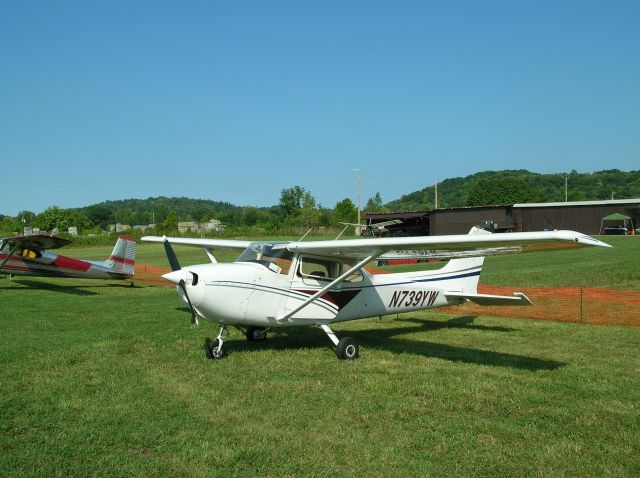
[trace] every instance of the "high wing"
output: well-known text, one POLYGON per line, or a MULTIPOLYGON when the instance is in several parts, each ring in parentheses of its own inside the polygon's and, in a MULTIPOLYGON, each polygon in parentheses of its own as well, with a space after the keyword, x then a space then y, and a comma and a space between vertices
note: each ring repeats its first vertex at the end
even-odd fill
POLYGON ((45 235, 16 236, 0 239, 0 269, 2 269, 5 265, 14 255, 18 251, 26 249, 40 252, 47 249, 54 249, 62 247, 70 243, 71 241, 62 237, 45 235))
POLYGON ((42 234, 38 235, 6 237, 1 240, 5 243, 17 243, 19 248, 25 249, 48 250, 60 248, 72 242, 71 241, 62 237, 42 234))
POLYGON ((357 259, 369 257, 380 257, 387 254, 391 256, 402 251, 404 257, 413 253, 416 257, 446 259, 495 255, 510 253, 534 252, 593 246, 611 247, 610 245, 584 234, 572 231, 545 231, 543 232, 520 232, 492 234, 430 236, 383 238, 323 241, 293 242, 287 246, 291 252, 357 259))
POLYGON ((169 241, 172 244, 203 247, 208 249, 213 248, 224 248, 245 249, 254 241, 230 240, 209 239, 197 238, 163 237, 157 236, 145 236, 140 239, 144 242, 163 243, 165 239, 169 241))

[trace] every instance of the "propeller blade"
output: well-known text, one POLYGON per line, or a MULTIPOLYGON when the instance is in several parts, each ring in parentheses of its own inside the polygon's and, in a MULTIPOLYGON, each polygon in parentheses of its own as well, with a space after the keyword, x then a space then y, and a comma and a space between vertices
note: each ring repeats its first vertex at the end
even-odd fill
POLYGON ((191 320, 191 324, 195 324, 196 322, 196 315, 197 315, 187 292, 186 284, 184 280, 180 280, 179 285, 183 291, 188 303, 192 315, 191 320))
MULTIPOLYGON (((168 239, 164 235, 163 240, 163 245, 170 265, 173 272, 180 271, 181 267, 178 260, 176 255, 168 239)), ((194 307, 191 302, 190 298, 187 291, 186 283, 184 279, 180 279, 177 284, 182 290, 187 300, 189 307, 191 311, 191 323, 195 324, 197 315, 194 307)), ((175 283, 175 278, 171 277, 171 273, 162 276, 175 283)))
POLYGON ((168 260, 171 267, 172 271, 180 270, 181 268, 179 262, 175 253, 168 239, 164 235, 163 239, 163 243, 168 260))

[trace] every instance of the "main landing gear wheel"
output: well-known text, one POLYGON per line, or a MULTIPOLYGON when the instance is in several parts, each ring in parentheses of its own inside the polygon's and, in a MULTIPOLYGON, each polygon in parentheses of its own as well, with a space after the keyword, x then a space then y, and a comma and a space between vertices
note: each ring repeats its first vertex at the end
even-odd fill
POLYGON ((248 326, 246 330, 246 337, 249 342, 263 341, 266 339, 267 329, 262 327, 248 326))
POLYGON ((340 340, 336 346, 336 355, 338 359, 345 360, 353 360, 357 358, 359 353, 359 346, 357 342, 354 338, 350 337, 345 337, 340 340))
POLYGON ((224 358, 226 355, 226 350, 223 345, 222 341, 217 337, 213 342, 211 339, 207 338, 204 345, 205 354, 208 359, 215 360, 224 358))

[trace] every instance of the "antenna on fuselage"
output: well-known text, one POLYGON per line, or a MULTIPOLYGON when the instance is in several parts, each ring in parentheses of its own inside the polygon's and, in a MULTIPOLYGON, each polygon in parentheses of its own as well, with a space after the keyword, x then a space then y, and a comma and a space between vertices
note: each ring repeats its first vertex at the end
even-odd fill
POLYGON ((309 229, 298 241, 299 242, 301 242, 313 229, 313 227, 309 229))
POLYGON ((342 236, 342 235, 350 226, 350 224, 346 224, 344 228, 343 229, 334 240, 340 239, 338 238, 342 236))

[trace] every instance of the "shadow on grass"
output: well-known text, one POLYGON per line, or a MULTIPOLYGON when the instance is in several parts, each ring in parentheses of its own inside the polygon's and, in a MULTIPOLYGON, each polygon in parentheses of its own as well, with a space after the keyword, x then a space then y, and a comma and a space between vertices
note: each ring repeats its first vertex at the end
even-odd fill
POLYGON ((88 289, 105 288, 113 288, 124 287, 129 288, 131 287, 129 283, 117 283, 71 284, 59 284, 42 281, 23 279, 17 279, 13 278, 11 282, 25 287, 20 288, 14 287, 0 287, 0 290, 7 290, 16 291, 38 289, 67 294, 83 296, 90 296, 97 295, 97 292, 88 289))
MULTIPOLYGON (((487 331, 510 332, 518 329, 476 325, 472 323, 475 317, 467 316, 454 318, 445 322, 404 318, 403 322, 409 322, 419 324, 412 327, 398 327, 370 330, 341 330, 337 333, 340 338, 350 336, 366 347, 391 352, 397 354, 410 354, 452 361, 535 371, 554 370, 567 365, 567 363, 522 355, 499 352, 468 347, 464 347, 413 339, 398 338, 399 336, 445 328, 462 328, 487 331)), ((292 327, 272 332, 266 341, 250 343, 234 335, 227 342, 229 353, 254 350, 258 348, 268 348, 280 350, 289 350, 303 348, 324 348, 331 349, 331 343, 324 333, 317 327, 292 327)))
POLYGON ((409 318, 400 319, 403 322, 409 322, 421 325, 424 330, 436 330, 454 328, 461 328, 475 330, 502 332, 513 332, 519 330, 514 328, 508 327, 492 326, 478 325, 473 323, 478 316, 461 316, 450 319, 445 322, 439 321, 409 318))

